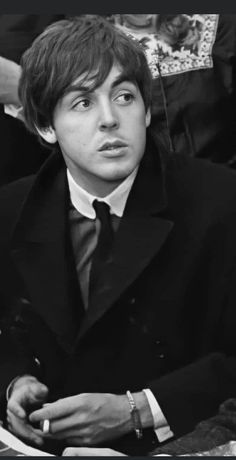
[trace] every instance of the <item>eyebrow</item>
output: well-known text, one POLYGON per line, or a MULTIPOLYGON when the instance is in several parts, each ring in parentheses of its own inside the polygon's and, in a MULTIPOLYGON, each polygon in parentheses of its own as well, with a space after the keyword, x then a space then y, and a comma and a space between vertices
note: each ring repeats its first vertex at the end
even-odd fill
MULTIPOLYGON (((95 84, 95 88, 92 84, 92 86, 81 85, 78 81, 78 83, 72 84, 65 90, 64 96, 65 96, 72 92, 80 92, 83 94, 87 94, 91 93, 97 88, 95 84)), ((128 75, 124 73, 118 75, 116 79, 112 82, 111 89, 113 89, 118 86, 122 83, 125 82, 129 82, 134 84, 137 85, 137 83, 135 79, 128 75)))
POLYGON ((124 82, 129 82, 134 84, 137 85, 137 84, 136 80, 129 75, 127 74, 123 73, 119 75, 118 76, 114 81, 112 84, 112 88, 115 87, 124 82))

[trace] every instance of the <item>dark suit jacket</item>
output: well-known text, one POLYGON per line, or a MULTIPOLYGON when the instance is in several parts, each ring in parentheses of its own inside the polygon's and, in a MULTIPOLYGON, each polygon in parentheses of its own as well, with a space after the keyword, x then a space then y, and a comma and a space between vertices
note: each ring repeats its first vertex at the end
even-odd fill
MULTIPOLYGON (((30 370, 50 387, 50 400, 82 392, 105 392, 124 393, 127 389, 138 391, 148 387, 153 391, 174 433, 178 436, 190 431, 200 421, 214 414, 221 402, 236 393, 236 334, 236 310, 235 306, 236 288, 235 256, 236 252, 236 174, 221 166, 211 165, 206 162, 183 157, 171 158, 163 171, 154 148, 149 144, 131 192, 116 236, 113 261, 100 276, 102 291, 94 293, 88 312, 84 314, 69 236, 68 209, 69 196, 64 163, 59 153, 51 157, 37 176, 19 180, 3 188, 0 193, 0 260, 2 311, 12 313, 11 329, 30 364, 30 370)), ((150 445, 140 441, 137 452, 130 438, 125 451, 141 453, 151 449, 150 445)), ((3 329, 7 327, 7 319, 4 313, 3 329)), ((115 447, 122 449, 122 442, 117 442, 115 447)), ((152 432, 147 430, 146 437, 152 432)))

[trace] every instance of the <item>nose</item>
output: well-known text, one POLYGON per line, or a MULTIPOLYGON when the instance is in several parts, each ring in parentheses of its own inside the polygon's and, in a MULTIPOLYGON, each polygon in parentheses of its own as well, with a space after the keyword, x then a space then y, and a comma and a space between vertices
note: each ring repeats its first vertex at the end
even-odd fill
POLYGON ((119 124, 118 119, 115 108, 112 104, 113 103, 106 101, 108 102, 103 103, 100 108, 99 121, 99 126, 100 130, 108 130, 115 129, 117 128, 119 124))

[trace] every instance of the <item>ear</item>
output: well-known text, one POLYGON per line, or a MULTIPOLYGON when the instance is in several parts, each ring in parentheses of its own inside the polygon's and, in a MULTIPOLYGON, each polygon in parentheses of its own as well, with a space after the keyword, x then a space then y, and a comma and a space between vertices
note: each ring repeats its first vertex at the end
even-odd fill
POLYGON ((51 126, 47 128, 40 129, 36 127, 37 130, 40 136, 47 142, 51 144, 53 144, 57 142, 57 137, 54 129, 51 126))
POLYGON ((146 128, 149 127, 151 120, 151 115, 150 106, 147 110, 146 115, 146 119, 145 117, 146 123, 146 128))

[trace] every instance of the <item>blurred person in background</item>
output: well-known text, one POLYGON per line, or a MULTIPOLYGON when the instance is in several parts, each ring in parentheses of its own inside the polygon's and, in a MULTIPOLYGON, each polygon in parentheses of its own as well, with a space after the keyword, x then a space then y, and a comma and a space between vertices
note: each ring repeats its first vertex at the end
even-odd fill
POLYGON ((0 15, 0 124, 1 144, 0 167, 0 185, 10 182, 20 177, 31 174, 37 171, 49 154, 48 149, 44 146, 31 134, 26 129, 22 122, 21 109, 18 97, 18 85, 21 72, 19 62, 23 53, 30 45, 37 35, 41 33, 47 25, 58 19, 62 19, 63 15, 21 15, 8 14, 4 15, 0 15))
POLYGON ((160 145, 164 147, 162 152, 183 153, 192 156, 208 159, 215 162, 236 166, 236 120, 235 113, 236 101, 235 97, 236 77, 236 15, 200 14, 115 14, 108 18, 126 33, 137 39, 144 49, 153 77, 152 108, 152 120, 151 127, 160 145))

